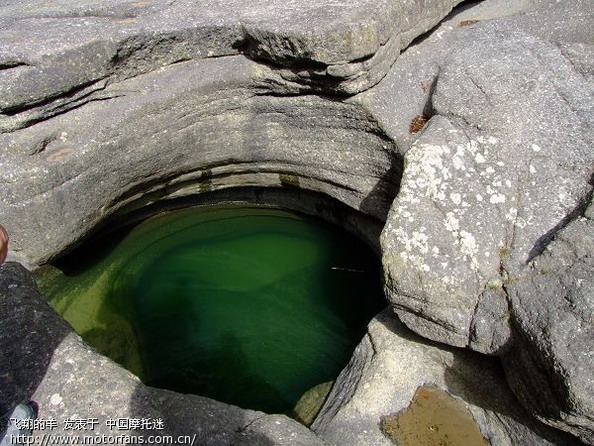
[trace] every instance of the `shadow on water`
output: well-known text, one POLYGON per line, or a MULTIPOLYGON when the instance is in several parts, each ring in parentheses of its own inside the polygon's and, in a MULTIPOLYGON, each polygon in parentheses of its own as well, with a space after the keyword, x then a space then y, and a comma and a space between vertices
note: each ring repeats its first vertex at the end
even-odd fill
POLYGON ((256 215, 250 216, 247 236, 238 236, 232 219, 220 214, 207 225, 199 219, 196 227, 188 210, 180 212, 181 220, 171 220, 171 215, 159 217, 139 233, 153 237, 146 248, 124 240, 125 255, 109 246, 101 247, 108 255, 94 265, 100 269, 77 278, 68 276, 63 289, 54 289, 60 310, 87 342, 140 377, 145 383, 161 388, 207 396, 235 405, 276 413, 290 413, 301 396, 311 388, 334 379, 346 364, 365 331, 368 321, 385 305, 379 275, 379 261, 364 243, 322 221, 304 220, 280 211, 267 209, 258 211, 275 220, 274 224, 256 215), (171 246, 167 240, 172 234, 181 238, 171 246), (239 243, 240 252, 229 251, 233 243, 239 243), (88 291, 81 299, 75 297, 86 287, 88 291), (116 256, 115 266, 110 266, 110 255, 116 256))
MULTIPOLYGON (((269 412, 274 412, 291 405, 282 393, 253 370, 240 338, 229 330, 218 333, 205 333, 203 328, 209 325, 197 306, 192 287, 182 280, 180 284, 174 285, 166 300, 152 298, 138 293, 136 301, 136 312, 134 319, 146 376, 146 384, 154 387, 209 397, 245 408, 254 407, 269 412)), ((150 268, 146 274, 151 275, 150 268)))

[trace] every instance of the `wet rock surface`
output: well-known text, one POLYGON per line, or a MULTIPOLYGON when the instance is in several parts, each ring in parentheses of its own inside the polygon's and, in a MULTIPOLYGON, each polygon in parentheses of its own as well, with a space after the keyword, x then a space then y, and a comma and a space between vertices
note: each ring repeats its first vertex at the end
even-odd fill
MULTIPOLYGON (((9 0, 0 7, 0 221, 10 233, 9 258, 36 267, 68 251, 104 224, 157 203, 235 188, 262 187, 320 192, 385 225, 381 240, 387 298, 403 323, 425 338, 478 352, 472 355, 435 346, 435 357, 463 355, 469 370, 481 377, 501 360, 507 381, 518 402, 498 403, 493 391, 473 402, 443 378, 438 366, 430 381, 466 404, 490 444, 570 444, 568 438, 545 428, 535 418, 594 445, 592 237, 594 41, 592 1, 559 2, 551 0, 420 1, 294 2, 223 2, 90 0, 73 4, 9 0)), ((18 321, 40 338, 60 339, 41 350, 32 336, 22 358, 15 353, 13 330, 0 333, 1 357, 10 357, 7 407, 34 391, 51 408, 51 396, 70 392, 69 412, 91 398, 83 385, 73 385, 74 376, 88 374, 88 386, 98 373, 88 368, 67 372, 69 350, 105 368, 101 375, 116 393, 92 403, 126 415, 133 395, 147 414, 167 404, 206 408, 192 425, 204 436, 248 444, 315 444, 316 439, 290 421, 239 412, 215 402, 144 388, 128 374, 84 346, 60 321, 51 322, 37 295, 29 279, 9 263, 2 268, 2 322, 18 321), (36 367, 55 370, 45 377, 22 374, 36 367), (209 425, 206 412, 229 423, 209 425), (242 437, 232 430, 249 426, 242 437)), ((392 340, 370 357, 369 335, 363 342, 313 427, 325 440, 377 445, 389 440, 378 428, 381 416, 392 416, 407 407, 420 383, 399 377, 401 389, 376 411, 361 386, 375 382, 364 373, 376 359, 405 344, 392 340)), ((385 384, 399 375, 397 359, 380 368, 385 384)), ((58 403, 55 415, 69 416, 58 403)), ((498 374, 493 385, 506 388, 498 374)), ((425 342, 414 337, 418 349, 425 342)))

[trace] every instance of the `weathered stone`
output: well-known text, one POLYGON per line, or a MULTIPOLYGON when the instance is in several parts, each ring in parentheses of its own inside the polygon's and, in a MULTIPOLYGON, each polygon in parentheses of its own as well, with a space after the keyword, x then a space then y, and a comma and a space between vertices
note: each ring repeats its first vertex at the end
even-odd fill
MULTIPOLYGON (((88 0, 79 3, 6 0, 0 7, 0 216, 11 236, 11 258, 37 266, 68 250, 101 225, 152 204, 237 187, 269 187, 320 192, 366 214, 376 222, 383 220, 399 187, 405 153, 407 166, 401 191, 389 217, 382 240, 387 289, 392 304, 407 325, 428 338, 502 356, 512 388, 525 406, 542 420, 592 443, 592 283, 586 271, 591 270, 591 210, 582 209, 590 194, 594 161, 592 81, 594 77, 591 0, 493 0, 466 2, 433 33, 399 53, 416 36, 435 25, 459 0, 341 2, 222 2, 166 1, 88 0), (420 116, 433 117, 427 125, 411 133, 411 122, 420 116)), ((227 426, 198 427, 195 433, 222 442, 267 442, 278 418, 258 418, 208 400, 187 397, 175 419, 205 407, 227 426), (225 428, 243 429, 243 437, 225 428)), ((139 407, 167 407, 173 414, 178 395, 144 388, 68 334, 58 348, 105 367, 115 389, 93 407, 127 405, 127 397, 138 393, 139 407)), ((498 421, 499 411, 470 410, 485 433, 481 412, 502 441, 539 441, 518 424, 498 421)), ((38 384, 21 370, 43 370, 54 347, 50 341, 35 364, 14 362, 17 386, 7 391, 10 406, 38 384)), ((81 391, 63 379, 68 362, 65 358, 49 379, 66 390, 41 395, 47 408, 53 395, 81 391)), ((304 430, 291 440, 292 422, 285 419, 274 435, 307 445, 310 433, 304 430)), ((414 391, 411 385, 383 414, 389 416, 408 405, 414 391)), ((4 308, 8 320, 24 320, 46 310, 33 303, 30 316, 4 308)), ((184 433, 189 418, 170 427, 184 433)), ((0 350, 14 354, 14 346, 5 341, 0 350)), ((454 388, 441 386, 466 402, 454 388)), ((42 341, 53 336, 39 329, 42 341)), ((367 416, 362 404, 358 416, 367 416)), ((484 398, 475 407, 490 403, 484 398)))
POLYGON ((283 187, 298 183, 299 188, 323 193, 379 219, 384 219, 398 185, 402 160, 394 154, 392 142, 383 135, 370 115, 357 106, 314 96, 284 97, 265 95, 266 73, 271 70, 239 56, 178 64, 110 86, 105 92, 116 97, 107 101, 93 103, 22 130, 0 136, 0 164, 9 167, 0 171, 7 186, 0 200, 0 219, 11 234, 11 248, 32 264, 42 263, 70 246, 108 217, 117 212, 123 213, 156 201, 240 186, 283 187), (212 73, 228 73, 223 79, 212 78, 212 73))
POLYGON ((514 347, 504 358, 504 364, 511 387, 525 405, 542 419, 557 427, 570 431, 588 444, 594 443, 594 274, 594 205, 590 204, 589 210, 558 232, 543 253, 530 262, 526 280, 519 280, 509 284, 508 288, 513 310, 513 327, 516 341, 514 347))
POLYGON ((355 93, 378 82, 405 46, 415 37, 431 28, 461 0, 430 0, 423 3, 361 0, 347 6, 339 0, 327 0, 322 4, 309 0, 296 1, 289 7, 282 1, 249 3, 233 0, 214 2, 168 1, 132 2, 125 0, 108 0, 101 2, 89 0, 82 2, 39 5, 33 1, 7 1, 0 8, 0 97, 1 127, 5 130, 27 124, 32 115, 26 111, 38 104, 46 114, 55 114, 93 100, 103 100, 103 89, 107 83, 145 73, 180 61, 236 54, 241 50, 248 54, 280 65, 299 67, 282 73, 294 89, 312 89, 355 93))
MULTIPOLYGON (((519 404, 508 388, 498 360, 475 353, 441 345, 422 339, 408 330, 389 310, 385 310, 370 323, 367 334, 356 350, 350 363, 338 378, 327 402, 312 427, 327 443, 338 444, 381 446, 394 444, 381 430, 382 421, 401 413, 406 410, 418 389, 428 386, 448 393, 462 411, 469 411, 473 418, 464 430, 470 432, 477 427, 491 446, 540 445, 565 445, 580 444, 572 437, 535 421, 519 404)), ((449 404, 434 414, 436 428, 446 431, 450 423, 459 422, 460 418, 448 413, 455 404, 449 404)), ((444 444, 453 444, 442 438, 444 444)))
MULTIPOLYGON (((425 337, 491 354, 504 354, 518 340, 508 358, 517 358, 521 351, 522 360, 503 361, 521 400, 544 421, 591 441, 592 395, 586 390, 593 374, 592 365, 576 352, 592 351, 591 337, 574 334, 592 331, 592 320, 578 317, 551 294, 540 291, 549 284, 545 278, 531 270, 556 233, 583 210, 583 205, 591 193, 594 168, 594 108, 592 100, 591 65, 586 62, 592 48, 591 20, 594 13, 589 2, 576 2, 571 8, 549 1, 520 3, 521 15, 483 22, 494 13, 493 1, 466 11, 457 28, 437 30, 456 35, 443 38, 452 49, 419 66, 425 75, 436 74, 426 109, 434 116, 406 156, 402 188, 392 208, 382 237, 387 288, 392 303, 406 324, 425 337), (551 337, 537 335, 560 326, 550 312, 559 307, 565 330, 558 337, 572 339, 574 354, 561 354, 551 337), (532 373, 542 367, 547 380, 537 380, 550 396, 539 405, 523 397, 540 386, 528 383, 532 373), (556 32, 549 34, 541 23, 547 23, 556 32)), ((403 123, 389 130, 403 153, 406 149, 403 123)), ((562 282, 576 286, 581 273, 577 270, 565 269, 562 282)), ((591 284, 585 283, 580 295, 583 309, 591 306, 591 284)), ((367 100, 377 116, 383 102, 369 93, 367 100)), ((414 67, 414 58, 406 60, 406 52, 395 65, 406 62, 414 67)), ((425 48, 420 43, 417 57, 423 59, 425 48)), ((423 107, 419 92, 414 107, 423 107)), ((429 48, 434 50, 440 43, 428 41, 429 48)), ((419 86, 423 78, 415 78, 410 84, 419 86)), ((384 82, 395 81, 388 76, 376 89, 382 89, 384 82)), ((583 224, 580 230, 584 239, 588 230, 583 224)), ((386 114, 377 121, 386 123, 386 114)))
POLYGON ((2 369, 0 373, 0 417, 6 417, 14 407, 31 395, 42 379, 51 359, 54 350, 70 330, 68 324, 54 315, 50 306, 42 298, 36 288, 35 283, 26 270, 18 264, 10 262, 0 266, 0 350, 2 354, 2 369))
MULTIPOLYGON (((121 436, 142 436, 148 445, 150 435, 160 436, 187 437, 198 445, 224 445, 239 444, 262 445, 324 445, 310 430, 282 415, 273 416, 224 404, 210 399, 194 395, 182 395, 174 392, 146 387, 133 375, 86 345, 40 296, 28 272, 15 262, 0 266, 0 345, 4 368, 0 377, 0 389, 2 396, 0 411, 2 418, 6 417, 17 403, 31 400, 38 404, 40 418, 58 420, 60 426, 50 432, 58 436, 82 436, 86 435, 114 437, 121 436), (130 429, 109 426, 106 420, 118 418, 163 420, 164 428, 156 430, 148 428, 130 429), (62 420, 73 418, 98 419, 94 430, 65 429, 62 420)), ((32 441, 41 443, 43 436, 51 434, 46 430, 35 430, 32 441)), ((151 443, 173 442, 162 439, 151 443)))

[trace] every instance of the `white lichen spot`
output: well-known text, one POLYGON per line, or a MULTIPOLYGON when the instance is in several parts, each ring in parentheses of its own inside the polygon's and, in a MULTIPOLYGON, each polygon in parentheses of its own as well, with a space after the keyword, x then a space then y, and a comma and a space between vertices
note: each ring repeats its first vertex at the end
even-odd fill
POLYGON ((440 252, 439 248, 435 246, 432 249, 432 254, 433 252, 434 256, 438 256, 440 252))
POLYGON ((481 164, 485 162, 486 160, 482 154, 481 153, 477 153, 475 156, 475 162, 479 164, 481 164))
POLYGON ((411 190, 418 190, 419 192, 411 192, 408 199, 411 203, 413 198, 423 194, 428 197, 435 198, 439 195, 443 187, 443 176, 447 178, 449 174, 443 165, 444 147, 433 145, 414 146, 407 154, 407 165, 405 187, 411 190))
POLYGON ((476 194, 476 200, 480 202, 484 201, 483 200, 483 196, 480 194, 476 194))
POLYGON ((450 198, 454 204, 458 205, 461 203, 462 199, 462 198, 461 194, 457 193, 451 193, 450 196, 450 198))
POLYGON ((476 245, 476 240, 472 234, 466 231, 461 230, 460 232, 460 236, 461 252, 465 255, 474 258, 478 250, 477 243, 476 245))
POLYGON ((50 404, 54 405, 55 406, 60 405, 63 401, 63 399, 58 393, 54 394, 50 397, 50 404))
POLYGON ((457 156, 454 156, 452 160, 454 168, 457 170, 465 170, 464 163, 461 157, 457 156))
POLYGON ((508 221, 515 221, 517 218, 518 214, 518 210, 515 208, 510 208, 506 214, 505 217, 508 221))
POLYGON ((445 227, 448 231, 456 233, 459 229, 459 220, 455 217, 453 212, 448 212, 446 215, 445 227))
POLYGON ((424 254, 428 253, 428 244, 427 246, 428 236, 424 233, 416 230, 413 234, 412 239, 410 239, 410 244, 412 248, 414 248, 421 253, 424 254))
POLYGON ((449 285, 454 285, 455 283, 455 281, 453 277, 451 276, 445 275, 441 277, 441 280, 444 284, 449 285))
POLYGON ((517 218, 514 223, 514 226, 520 228, 520 229, 524 229, 528 224, 528 223, 525 219, 521 218, 517 218))
POLYGON ((534 144, 533 143, 531 147, 534 152, 540 152, 541 150, 541 149, 538 145, 534 144))
POLYGON ((492 195, 489 200, 491 204, 497 204, 506 202, 506 198, 505 195, 497 193, 497 194, 492 195))
POLYGON ((495 173, 495 169, 491 166, 490 166, 486 168, 485 171, 490 174, 495 173))
POLYGON ((430 269, 429 265, 425 264, 423 264, 423 271, 428 272, 430 271, 430 269))
POLYGON ((531 164, 529 167, 530 172, 531 174, 535 174, 537 172, 535 167, 531 164))

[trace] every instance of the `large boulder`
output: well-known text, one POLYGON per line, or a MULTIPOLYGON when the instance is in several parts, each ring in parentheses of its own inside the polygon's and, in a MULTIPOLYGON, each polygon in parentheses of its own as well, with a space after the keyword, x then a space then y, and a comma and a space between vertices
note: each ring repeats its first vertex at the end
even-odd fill
POLYGON ((525 405, 542 419, 560 428, 571 426, 570 431, 589 444, 594 444, 594 231, 594 205, 590 204, 585 212, 558 232, 542 253, 531 261, 525 278, 510 284, 508 290, 513 310, 514 347, 504 358, 504 364, 510 385, 525 405))
POLYGON ((37 405, 39 419, 59 421, 56 429, 34 430, 32 442, 48 441, 47 434, 59 437, 92 435, 112 442, 118 437, 142 437, 145 443, 159 444, 166 441, 166 436, 189 438, 196 445, 291 445, 312 446, 325 444, 309 430, 295 421, 280 415, 270 415, 240 408, 195 395, 182 395, 174 392, 146 387, 132 374, 86 345, 43 299, 28 272, 19 264, 11 262, 0 267, 0 347, 2 352, 3 370, 0 379, 0 415, 3 423, 17 403, 32 401, 37 405), (95 429, 68 429, 63 419, 97 419, 95 429), (152 420, 137 429, 130 429, 124 425, 114 425, 107 421, 116 419, 152 420), (158 430, 151 423, 161 419, 163 428, 158 430), (150 436, 158 436, 162 438, 151 441, 150 436))
MULTIPOLYGON (((594 166, 594 107, 592 99, 592 51, 594 40, 590 31, 594 12, 590 2, 573 2, 572 7, 545 1, 523 6, 522 15, 482 23, 493 11, 487 7, 467 10, 451 49, 420 69, 435 75, 425 110, 433 116, 407 154, 401 188, 388 217, 382 238, 387 295, 403 321, 416 332, 435 340, 489 354, 503 355, 505 367, 519 400, 543 420, 592 443, 593 400, 591 381, 594 372, 591 311, 593 298, 591 282, 583 281, 583 268, 562 266, 572 262, 583 266, 593 249, 588 243, 591 227, 584 222, 574 225, 575 239, 583 239, 583 254, 558 254, 572 244, 560 244, 553 256, 546 249, 560 230, 582 215, 592 193, 594 166), (559 277, 553 278, 538 272, 542 256, 549 269, 559 260, 559 277), (575 297, 576 304, 564 304, 559 294, 563 286, 575 297), (542 22, 557 32, 544 32, 542 22), (552 287, 556 281, 565 285, 552 287)), ((423 44, 418 47, 422 59, 423 44)))

